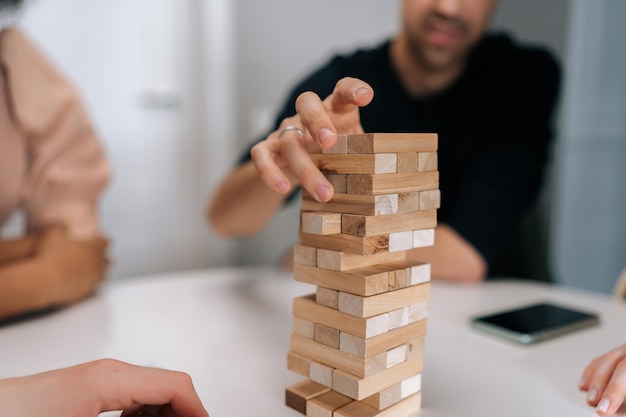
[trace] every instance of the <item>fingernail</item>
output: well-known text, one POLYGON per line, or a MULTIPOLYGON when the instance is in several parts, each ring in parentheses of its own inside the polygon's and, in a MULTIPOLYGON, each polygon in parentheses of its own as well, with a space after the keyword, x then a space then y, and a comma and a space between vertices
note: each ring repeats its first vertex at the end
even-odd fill
POLYGON ((355 97, 358 98, 367 93, 368 91, 368 89, 363 87, 359 88, 355 91, 355 97))
POLYGON ((326 128, 322 128, 319 132, 318 141, 320 146, 322 147, 332 138, 333 134, 331 130, 326 128))
POLYGON ((596 400, 597 394, 597 393, 596 389, 590 389, 587 394, 587 401, 591 402, 596 400))
POLYGON ((610 399, 605 397, 598 403, 596 410, 601 412, 605 413, 607 412, 610 405, 610 399))
POLYGON ((320 201, 327 201, 331 196, 331 189, 326 185, 321 185, 316 188, 316 193, 320 201))
POLYGON ((283 181, 282 181, 277 184, 277 189, 279 192, 279 193, 283 194, 287 192, 289 190, 290 186, 287 182, 283 181))

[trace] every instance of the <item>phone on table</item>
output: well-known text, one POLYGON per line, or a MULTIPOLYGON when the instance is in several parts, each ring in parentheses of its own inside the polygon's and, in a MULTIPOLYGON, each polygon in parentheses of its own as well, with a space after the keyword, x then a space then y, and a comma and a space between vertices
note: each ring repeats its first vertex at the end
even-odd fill
POLYGON ((563 306, 548 302, 541 302, 487 315, 473 317, 470 321, 472 327, 510 340, 525 345, 533 344, 599 324, 599 316, 594 313, 563 306))

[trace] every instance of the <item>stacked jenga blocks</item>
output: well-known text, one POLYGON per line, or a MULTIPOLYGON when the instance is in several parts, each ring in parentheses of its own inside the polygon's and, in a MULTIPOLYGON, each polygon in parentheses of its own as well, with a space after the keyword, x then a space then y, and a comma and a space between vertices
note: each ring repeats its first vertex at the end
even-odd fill
POLYGON ((288 369, 308 379, 286 389, 286 405, 310 417, 339 417, 408 416, 419 410, 421 403, 421 380, 430 280, 430 264, 408 260, 406 251, 434 244, 434 232, 440 200, 436 134, 400 134, 373 133, 367 134, 340 135, 334 147, 312 156, 314 162, 334 186, 335 194, 328 203, 319 203, 303 190, 299 243, 294 250, 294 276, 296 280, 318 286, 315 294, 293 299, 293 329, 287 363, 288 369))

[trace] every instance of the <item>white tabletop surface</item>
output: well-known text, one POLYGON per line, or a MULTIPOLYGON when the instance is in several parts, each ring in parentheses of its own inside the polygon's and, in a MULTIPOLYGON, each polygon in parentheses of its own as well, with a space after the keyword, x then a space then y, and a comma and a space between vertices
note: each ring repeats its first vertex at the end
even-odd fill
MULTIPOLYGON (((0 377, 17 376, 70 365, 104 357, 110 357, 137 364, 188 371, 211 417, 256 415, 294 417, 299 414, 284 405, 284 388, 303 379, 285 368, 292 319, 291 306, 293 297, 314 292, 315 286, 294 282, 291 274, 266 268, 220 268, 114 281, 105 285, 97 295, 72 307, 41 317, 0 327, 0 377)), ((423 378, 423 406, 418 416, 449 417, 513 417, 594 416, 577 387, 583 367, 595 356, 626 341, 626 303, 620 303, 605 295, 560 287, 516 281, 499 281, 476 285, 432 284, 423 378), (469 327, 468 320, 473 315, 538 301, 549 300, 597 312, 601 317, 601 325, 533 346, 519 346, 478 332, 469 327)))

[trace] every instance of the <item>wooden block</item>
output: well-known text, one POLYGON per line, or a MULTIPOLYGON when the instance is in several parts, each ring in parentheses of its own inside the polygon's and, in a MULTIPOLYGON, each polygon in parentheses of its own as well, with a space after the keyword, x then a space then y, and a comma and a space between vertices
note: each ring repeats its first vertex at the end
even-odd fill
POLYGON ((292 352, 288 352, 287 357, 287 369, 291 371, 306 377, 309 378, 310 368, 311 359, 301 355, 292 352))
POLYGON ((331 390, 329 388, 309 380, 306 380, 286 388, 285 397, 285 402, 287 406, 303 414, 306 414, 306 405, 307 401, 331 390))
POLYGON ((343 252, 324 249, 317 249, 317 259, 316 263, 318 268, 340 271, 344 271, 393 262, 400 262, 406 260, 406 252, 381 253, 377 254, 364 256, 343 252))
POLYGON ((315 342, 328 346, 335 349, 339 349, 339 330, 320 324, 315 324, 314 333, 314 338, 315 342))
POLYGON ((363 399, 360 402, 377 410, 382 410, 400 402, 404 399, 421 391, 421 374, 416 374, 373 395, 363 399))
MULTIPOLYGON (((347 175, 343 174, 325 174, 326 177, 333 187, 335 193, 347 194, 347 175)), ((437 187, 432 187, 435 188, 437 187)))
POLYGON ((391 174, 353 174, 347 175, 346 188, 348 194, 357 194, 366 195, 385 194, 407 192, 414 192, 439 188, 439 171, 427 171, 425 172, 395 173, 391 174))
POLYGON ((314 339, 314 329, 315 323, 301 318, 293 317, 293 332, 297 334, 310 339, 314 339))
POLYGON ((389 323, 388 325, 390 330, 405 326, 410 323, 410 311, 409 306, 394 310, 389 312, 389 323))
POLYGON ((422 210, 439 209, 441 204, 441 198, 440 189, 434 190, 427 190, 419 192, 419 209, 422 210))
POLYGON ((417 285, 425 283, 430 281, 431 275, 431 265, 428 263, 419 264, 411 266, 411 285, 417 285))
POLYGON ((313 398, 307 401, 306 406, 306 417, 332 417, 334 411, 352 402, 352 399, 333 391, 329 391, 313 398))
POLYGON ((413 249, 414 238, 414 234, 412 230, 407 231, 399 232, 389 234, 388 251, 392 253, 396 252, 405 251, 413 249))
POLYGON ((347 152, 347 135, 343 134, 345 135, 337 135, 337 140, 335 144, 331 148, 323 149, 322 152, 324 154, 346 154, 347 152))
POLYGON ((306 265, 315 267, 317 260, 317 248, 300 245, 295 245, 294 250, 294 264, 306 265))
POLYGON ((313 381, 327 387, 332 387, 332 380, 333 368, 311 360, 309 378, 313 381))
POLYGON ((419 152, 418 157, 418 171, 434 171, 438 169, 438 159, 437 152, 419 152))
POLYGON ((418 171, 418 152, 406 152, 402 153, 397 153, 397 172, 414 172, 418 171))
POLYGON ((435 241, 435 228, 431 229, 413 230, 413 237, 412 248, 418 248, 430 246, 433 246, 435 241))
POLYGON ((343 292, 339 292, 338 305, 338 310, 345 313, 359 317, 365 318, 381 314, 416 303, 428 301, 429 297, 430 284, 426 283, 405 288, 395 291, 388 292, 367 297, 343 292))
POLYGON ((321 235, 329 235, 341 233, 341 214, 329 212, 301 212, 301 227, 303 232, 321 235))
POLYGON ((316 303, 333 309, 337 310, 338 306, 338 291, 331 289, 318 286, 316 290, 316 303))
POLYGON ((437 214, 436 210, 425 210, 423 211, 414 211, 378 216, 367 216, 351 214, 345 214, 341 215, 341 233, 359 236, 371 236, 403 232, 408 230, 429 229, 436 227, 437 223, 437 214))
POLYGON ((424 354, 425 344, 425 338, 426 337, 422 336, 407 343, 407 360, 415 358, 424 354))
POLYGON ((416 211, 420 209, 420 190, 415 192, 408 192, 398 193, 398 212, 403 212, 416 211))
POLYGON ((338 251, 342 251, 360 255, 371 255, 381 253, 389 252, 389 235, 369 236, 356 236, 344 234, 328 235, 322 236, 299 231, 299 239, 300 243, 306 246, 312 246, 318 248, 338 251))
MULTIPOLYGON (((290 341, 290 353, 310 359, 309 372, 309 377, 313 380, 324 385, 328 386, 329 368, 343 371, 359 378, 368 378, 406 361, 409 353, 409 347, 408 342, 388 349, 366 358, 354 355, 302 337, 292 333, 290 341)), ((387 344, 396 343, 389 340, 387 344)), ((411 359, 417 356, 412 354, 411 359)))
POLYGON ((393 153, 377 153, 375 154, 311 154, 311 159, 321 172, 325 174, 372 174, 397 173, 397 154, 393 153))
POLYGON ((301 265, 294 265, 294 276, 295 280, 339 291, 366 296, 387 292, 389 287, 388 272, 372 267, 365 267, 344 272, 340 271, 335 271, 301 265))
MULTIPOLYGON (((379 215, 392 214, 398 212, 398 193, 375 195, 369 195, 343 194, 335 192, 331 200, 325 203, 321 203, 317 201, 309 194, 305 190, 302 193, 302 210, 315 211, 325 211, 339 213, 347 213, 367 215, 379 215)), ((419 210, 419 195, 418 198, 418 203, 415 210, 419 210)))
POLYGON ((380 411, 374 408, 369 406, 362 401, 355 401, 335 411, 333 415, 335 417, 408 417, 417 415, 421 407, 421 391, 400 401, 386 409, 380 411))
POLYGON ((426 319, 419 322, 409 324, 405 326, 390 330, 385 333, 372 337, 368 339, 353 335, 344 331, 340 332, 340 350, 356 357, 365 358, 370 358, 381 353, 398 346, 409 342, 426 334, 427 324, 426 319))
POLYGON ((385 370, 371 377, 365 378, 359 378, 346 372, 336 369, 333 373, 333 382, 332 389, 338 392, 356 400, 361 400, 385 389, 422 371, 423 364, 422 357, 417 357, 401 364, 385 370))
POLYGON ((422 320, 428 317, 428 302, 422 302, 418 303, 409 306, 409 321, 414 322, 422 320))
POLYGON ((437 152, 438 138, 436 133, 365 133, 363 134, 353 134, 347 135, 347 149, 348 153, 363 153, 416 152, 437 152))
POLYGON ((364 319, 360 318, 317 304, 314 299, 315 295, 294 298, 293 303, 293 313, 294 317, 302 318, 308 320, 313 320, 317 323, 321 324, 364 338, 370 338, 387 332, 388 328, 388 315, 384 314, 364 319))

